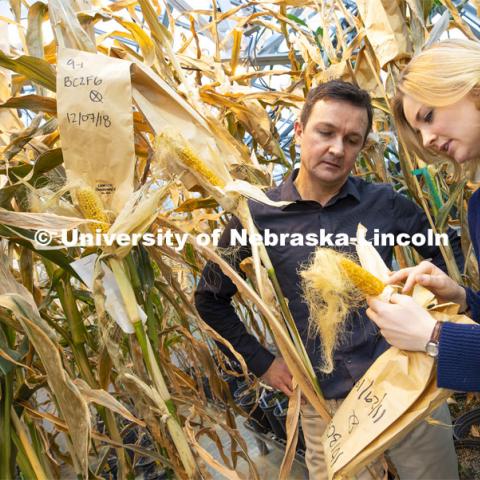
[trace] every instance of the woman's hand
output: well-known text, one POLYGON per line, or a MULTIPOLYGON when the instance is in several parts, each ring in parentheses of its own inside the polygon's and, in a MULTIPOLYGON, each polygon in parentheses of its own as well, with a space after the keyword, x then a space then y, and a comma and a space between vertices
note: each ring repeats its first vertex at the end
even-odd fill
POLYGON ((389 344, 404 350, 425 351, 425 347, 431 337, 436 321, 427 311, 420 306, 409 296, 398 294, 393 294, 389 303, 380 300, 372 297, 367 300, 369 307, 366 312, 369 318, 379 327, 382 334, 389 344))
POLYGON ((464 311, 467 307, 466 300, 466 294, 465 290, 440 269, 428 261, 423 261, 415 267, 406 268, 393 273, 386 283, 393 284, 398 284, 405 281, 405 284, 402 290, 403 293, 410 292, 416 283, 428 289, 442 302, 453 302, 460 305, 460 311, 464 311))

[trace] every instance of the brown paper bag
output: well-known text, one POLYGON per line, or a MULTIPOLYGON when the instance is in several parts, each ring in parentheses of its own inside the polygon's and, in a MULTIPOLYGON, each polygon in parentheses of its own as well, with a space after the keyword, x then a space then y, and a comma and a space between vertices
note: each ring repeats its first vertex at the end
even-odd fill
POLYGON ((452 391, 436 388, 436 375, 431 378, 423 393, 411 407, 380 436, 358 455, 344 468, 336 473, 335 478, 349 478, 387 450, 402 440, 407 435, 423 420, 444 401, 451 395, 452 391))
POLYGON ((117 214, 125 204, 133 189, 135 159, 132 101, 132 90, 130 68, 130 62, 102 55, 66 48, 59 48, 57 66, 57 104, 59 131, 62 144, 62 150, 68 181, 73 186, 88 186, 94 188, 101 197, 105 207, 117 214))
MULTIPOLYGON (((436 388, 436 366, 433 358, 421 352, 408 352, 392 347, 378 358, 354 387, 340 407, 328 426, 322 439, 325 453, 329 479, 349 478, 407 435, 413 428, 450 395, 450 391, 436 388)), ((443 306, 438 306, 430 312, 436 320, 475 323, 467 317, 451 314, 451 304, 443 306)))

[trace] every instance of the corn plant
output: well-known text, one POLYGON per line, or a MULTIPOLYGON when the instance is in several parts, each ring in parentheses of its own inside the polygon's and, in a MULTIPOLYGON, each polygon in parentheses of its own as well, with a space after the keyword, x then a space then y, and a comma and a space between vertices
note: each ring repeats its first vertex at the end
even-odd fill
MULTIPOLYGON (((374 130, 353 172, 373 182, 390 182, 424 208, 434 230, 442 232, 450 225, 461 228, 466 270, 458 272, 450 247, 442 248, 451 277, 468 285, 478 285, 478 275, 466 225, 466 204, 476 185, 455 179, 450 165, 427 165, 423 159, 411 155, 396 136, 391 117, 391 102, 399 72, 415 51, 455 29, 471 39, 475 35, 452 2, 389 2, 366 0, 357 2, 283 1, 244 3, 222 12, 213 0, 211 10, 176 11, 160 0, 105 2, 48 0, 29 4, 11 0, 11 20, 0 19, 1 32, 16 32, 20 44, 0 46, 0 144, 2 151, 0 201, 0 429, 0 478, 14 478, 18 469, 25 478, 61 478, 67 469, 82 477, 134 478, 140 458, 149 458, 174 478, 208 478, 210 468, 234 479, 240 461, 246 462, 250 478, 259 478, 244 441, 236 429, 235 413, 240 413, 224 380, 226 374, 249 379, 245 362, 231 346, 200 319, 192 304, 192 296, 205 260, 215 261, 238 287, 237 311, 267 347, 274 341, 304 394, 322 415, 328 416, 320 389, 264 246, 253 248, 252 274, 246 282, 214 248, 198 244, 195 236, 222 228, 233 213, 251 234, 256 233, 246 199, 266 200, 264 190, 284 178, 298 163, 294 140, 280 133, 282 122, 295 120, 308 89, 333 77, 353 81, 370 92, 375 109, 374 130), (112 209, 94 184, 73 182, 58 87, 59 50, 66 49, 130 62, 134 164, 128 171, 131 187, 120 208, 112 209), (77 228, 92 233, 146 234, 165 229, 188 236, 183 248, 167 245, 62 246, 58 232, 77 228), (285 45, 284 58, 271 68, 261 68, 254 58, 269 41, 285 45), (112 311, 108 277, 116 281, 124 323, 117 321, 112 311), (74 266, 90 255, 95 255, 90 286, 74 266), (42 229, 52 234, 52 248, 40 248, 34 235, 42 229), (229 347, 239 366, 235 371, 214 341, 229 347), (202 437, 209 437, 217 446, 219 461, 205 450, 202 437), (214 426, 219 426, 232 440, 227 453, 214 426), (212 403, 222 408, 212 414, 212 403)), ((405 267, 419 261, 407 247, 395 248, 396 263, 405 267)), ((92 133, 91 143, 108 152, 108 139, 92 133)), ((285 479, 293 459, 288 454, 280 475, 285 479)))

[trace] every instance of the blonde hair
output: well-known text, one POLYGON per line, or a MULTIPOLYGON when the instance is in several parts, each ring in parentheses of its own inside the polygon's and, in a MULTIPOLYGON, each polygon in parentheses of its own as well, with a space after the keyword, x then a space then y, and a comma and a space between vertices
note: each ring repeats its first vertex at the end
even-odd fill
POLYGON ((405 116, 403 108, 403 97, 407 95, 428 106, 439 107, 450 105, 460 100, 467 95, 480 89, 480 43, 475 41, 463 39, 453 39, 436 43, 413 58, 403 71, 397 87, 398 91, 393 103, 393 114, 399 135, 412 151, 427 161, 434 161, 445 158, 440 155, 432 153, 424 148, 420 137, 409 124, 405 116))

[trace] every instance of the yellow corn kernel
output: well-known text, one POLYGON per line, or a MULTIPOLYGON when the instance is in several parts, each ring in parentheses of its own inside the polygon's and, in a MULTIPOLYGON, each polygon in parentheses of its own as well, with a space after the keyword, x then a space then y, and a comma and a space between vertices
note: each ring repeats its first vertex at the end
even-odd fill
POLYGON ((94 234, 98 228, 103 233, 108 232, 110 226, 108 217, 106 214, 101 200, 93 189, 89 187, 82 187, 77 189, 76 194, 79 208, 86 219, 95 220, 103 223, 100 224, 89 224, 89 228, 94 234))
POLYGON ((214 186, 223 187, 226 185, 210 168, 205 165, 203 161, 199 159, 191 149, 187 145, 179 150, 179 155, 182 162, 186 165, 190 167, 200 174, 214 186))
POLYGON ((385 284, 380 280, 369 272, 354 262, 346 258, 342 258, 340 262, 340 266, 353 284, 366 296, 376 296, 381 294, 385 288, 385 284))
POLYGON ((225 182, 217 175, 199 158, 182 137, 176 138, 166 132, 161 132, 158 137, 159 145, 162 141, 165 147, 169 149, 178 156, 179 160, 186 166, 198 173, 214 186, 223 187, 225 186, 225 182))

